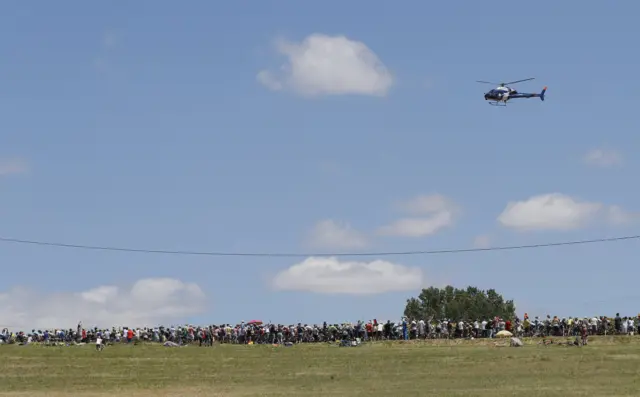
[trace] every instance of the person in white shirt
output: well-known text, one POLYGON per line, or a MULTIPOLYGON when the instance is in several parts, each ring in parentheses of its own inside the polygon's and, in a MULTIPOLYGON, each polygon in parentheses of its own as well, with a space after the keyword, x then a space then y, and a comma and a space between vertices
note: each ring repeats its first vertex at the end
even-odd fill
POLYGON ((102 342, 104 342, 103 341, 100 335, 96 339, 96 350, 99 351, 103 350, 104 346, 102 342))

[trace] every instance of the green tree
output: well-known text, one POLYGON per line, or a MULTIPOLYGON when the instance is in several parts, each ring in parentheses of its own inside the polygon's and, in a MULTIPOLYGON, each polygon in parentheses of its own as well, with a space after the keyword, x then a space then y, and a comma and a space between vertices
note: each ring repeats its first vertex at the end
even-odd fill
POLYGON ((442 289, 434 287, 423 289, 417 298, 411 298, 407 300, 404 315, 410 318, 423 319, 441 319, 445 318, 455 320, 476 320, 489 319, 497 316, 512 320, 516 317, 514 300, 506 300, 492 288, 486 291, 470 286, 465 289, 457 289, 450 285, 442 289))

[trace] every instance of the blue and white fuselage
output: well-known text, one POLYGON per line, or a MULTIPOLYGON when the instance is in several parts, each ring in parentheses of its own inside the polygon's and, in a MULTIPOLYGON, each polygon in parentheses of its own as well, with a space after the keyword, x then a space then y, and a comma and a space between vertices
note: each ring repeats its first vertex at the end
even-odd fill
POLYGON ((501 86, 496 88, 495 88, 484 94, 485 100, 493 102, 496 104, 506 104, 510 99, 523 98, 533 98, 538 97, 544 102, 544 97, 547 87, 546 87, 539 93, 519 93, 515 90, 505 86, 501 86))

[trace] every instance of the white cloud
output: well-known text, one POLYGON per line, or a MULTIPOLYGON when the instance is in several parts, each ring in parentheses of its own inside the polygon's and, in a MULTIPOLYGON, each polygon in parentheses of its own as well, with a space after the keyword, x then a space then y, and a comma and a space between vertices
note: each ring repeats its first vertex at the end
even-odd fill
POLYGON ((335 221, 336 220, 326 219, 318 222, 311 231, 309 238, 309 245, 319 248, 332 249, 357 249, 366 247, 368 243, 367 239, 364 234, 354 229, 347 223, 335 221))
POLYGON ((306 96, 358 94, 362 95, 385 96, 393 84, 393 78, 391 74, 373 51, 362 42, 351 40, 344 36, 330 36, 322 34, 312 34, 300 43, 294 43, 283 41, 277 43, 277 51, 288 58, 288 62, 283 65, 278 75, 266 70, 260 71, 256 77, 258 81, 270 89, 275 90, 287 89, 306 96))
POLYGON ((585 154, 584 160, 587 164, 599 166, 604 167, 608 167, 612 166, 621 165, 623 161, 623 155, 617 151, 610 149, 594 149, 585 154))
POLYGON ((628 211, 617 205, 606 205, 602 203, 584 201, 559 193, 552 193, 534 196, 524 201, 509 202, 504 211, 499 215, 498 220, 503 226, 523 231, 540 230, 554 230, 565 231, 583 228, 594 222, 601 223, 605 222, 617 226, 634 223, 640 221, 640 212, 628 211))
POLYGON ((581 228, 597 218, 604 207, 602 203, 581 201, 560 193, 552 193, 534 196, 524 201, 509 202, 503 212, 499 215, 498 220, 503 226, 520 230, 569 230, 581 228))
POLYGON ((421 269, 416 267, 408 267, 381 260, 376 260, 369 262, 340 261, 336 258, 326 258, 310 257, 299 263, 292 266, 278 274, 273 280, 273 286, 279 290, 311 291, 316 293, 361 295, 420 289, 423 284, 423 278, 421 269))
POLYGON ((442 195, 435 194, 433 195, 420 196, 406 202, 397 205, 398 209, 415 216, 397 220, 389 225, 383 226, 378 229, 378 234, 390 236, 421 237, 434 234, 445 228, 450 226, 454 223, 459 212, 458 206, 450 199, 442 195))
POLYGON ((414 215, 422 215, 431 213, 444 211, 451 212, 455 209, 456 205, 448 198, 440 194, 434 194, 430 195, 425 195, 419 196, 405 202, 400 203, 396 205, 398 209, 414 215))
POLYGON ((202 312, 205 304, 205 295, 198 285, 170 278, 151 278, 139 280, 129 288, 121 288, 111 285, 98 287, 77 293, 69 292, 46 294, 20 287, 16 287, 0 294, 0 326, 23 329, 40 328, 74 328, 80 320, 85 327, 138 326, 146 326, 169 325, 175 322, 182 322, 188 317, 202 312))
POLYGON ((400 219, 388 225, 383 226, 378 229, 379 235, 392 236, 417 237, 422 237, 434 234, 453 223, 452 215, 447 212, 440 212, 428 218, 406 218, 400 219))
POLYGON ((259 82, 268 88, 274 91, 278 91, 283 89, 283 84, 276 79, 271 73, 265 70, 261 70, 257 75, 256 78, 258 82, 259 82))
POLYGON ((4 160, 0 160, 0 176, 3 176, 28 172, 29 168, 27 162, 21 159, 8 159, 4 160))
POLYGON ((477 236, 476 236, 473 242, 473 247, 476 248, 482 249, 491 247, 491 237, 488 235, 479 235, 477 236))
POLYGON ((608 222, 614 225, 626 225, 635 223, 640 221, 640 212, 636 212, 628 211, 616 205, 611 205, 607 210, 606 216, 608 222))

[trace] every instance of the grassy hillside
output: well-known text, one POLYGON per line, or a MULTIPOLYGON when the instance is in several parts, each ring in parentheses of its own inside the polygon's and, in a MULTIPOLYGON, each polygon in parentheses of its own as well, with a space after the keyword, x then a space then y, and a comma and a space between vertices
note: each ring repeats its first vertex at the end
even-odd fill
POLYGON ((0 346, 0 396, 40 396, 87 395, 158 396, 400 396, 435 395, 440 396, 503 395, 586 396, 637 396, 640 385, 640 337, 592 338, 590 345, 583 347, 543 346, 531 341, 521 348, 500 347, 501 342, 473 341, 407 342, 369 344, 356 347, 339 347, 324 345, 305 345, 290 347, 252 346, 225 346, 168 348, 156 345, 111 346, 97 353, 93 346, 55 347, 31 346, 0 346))

